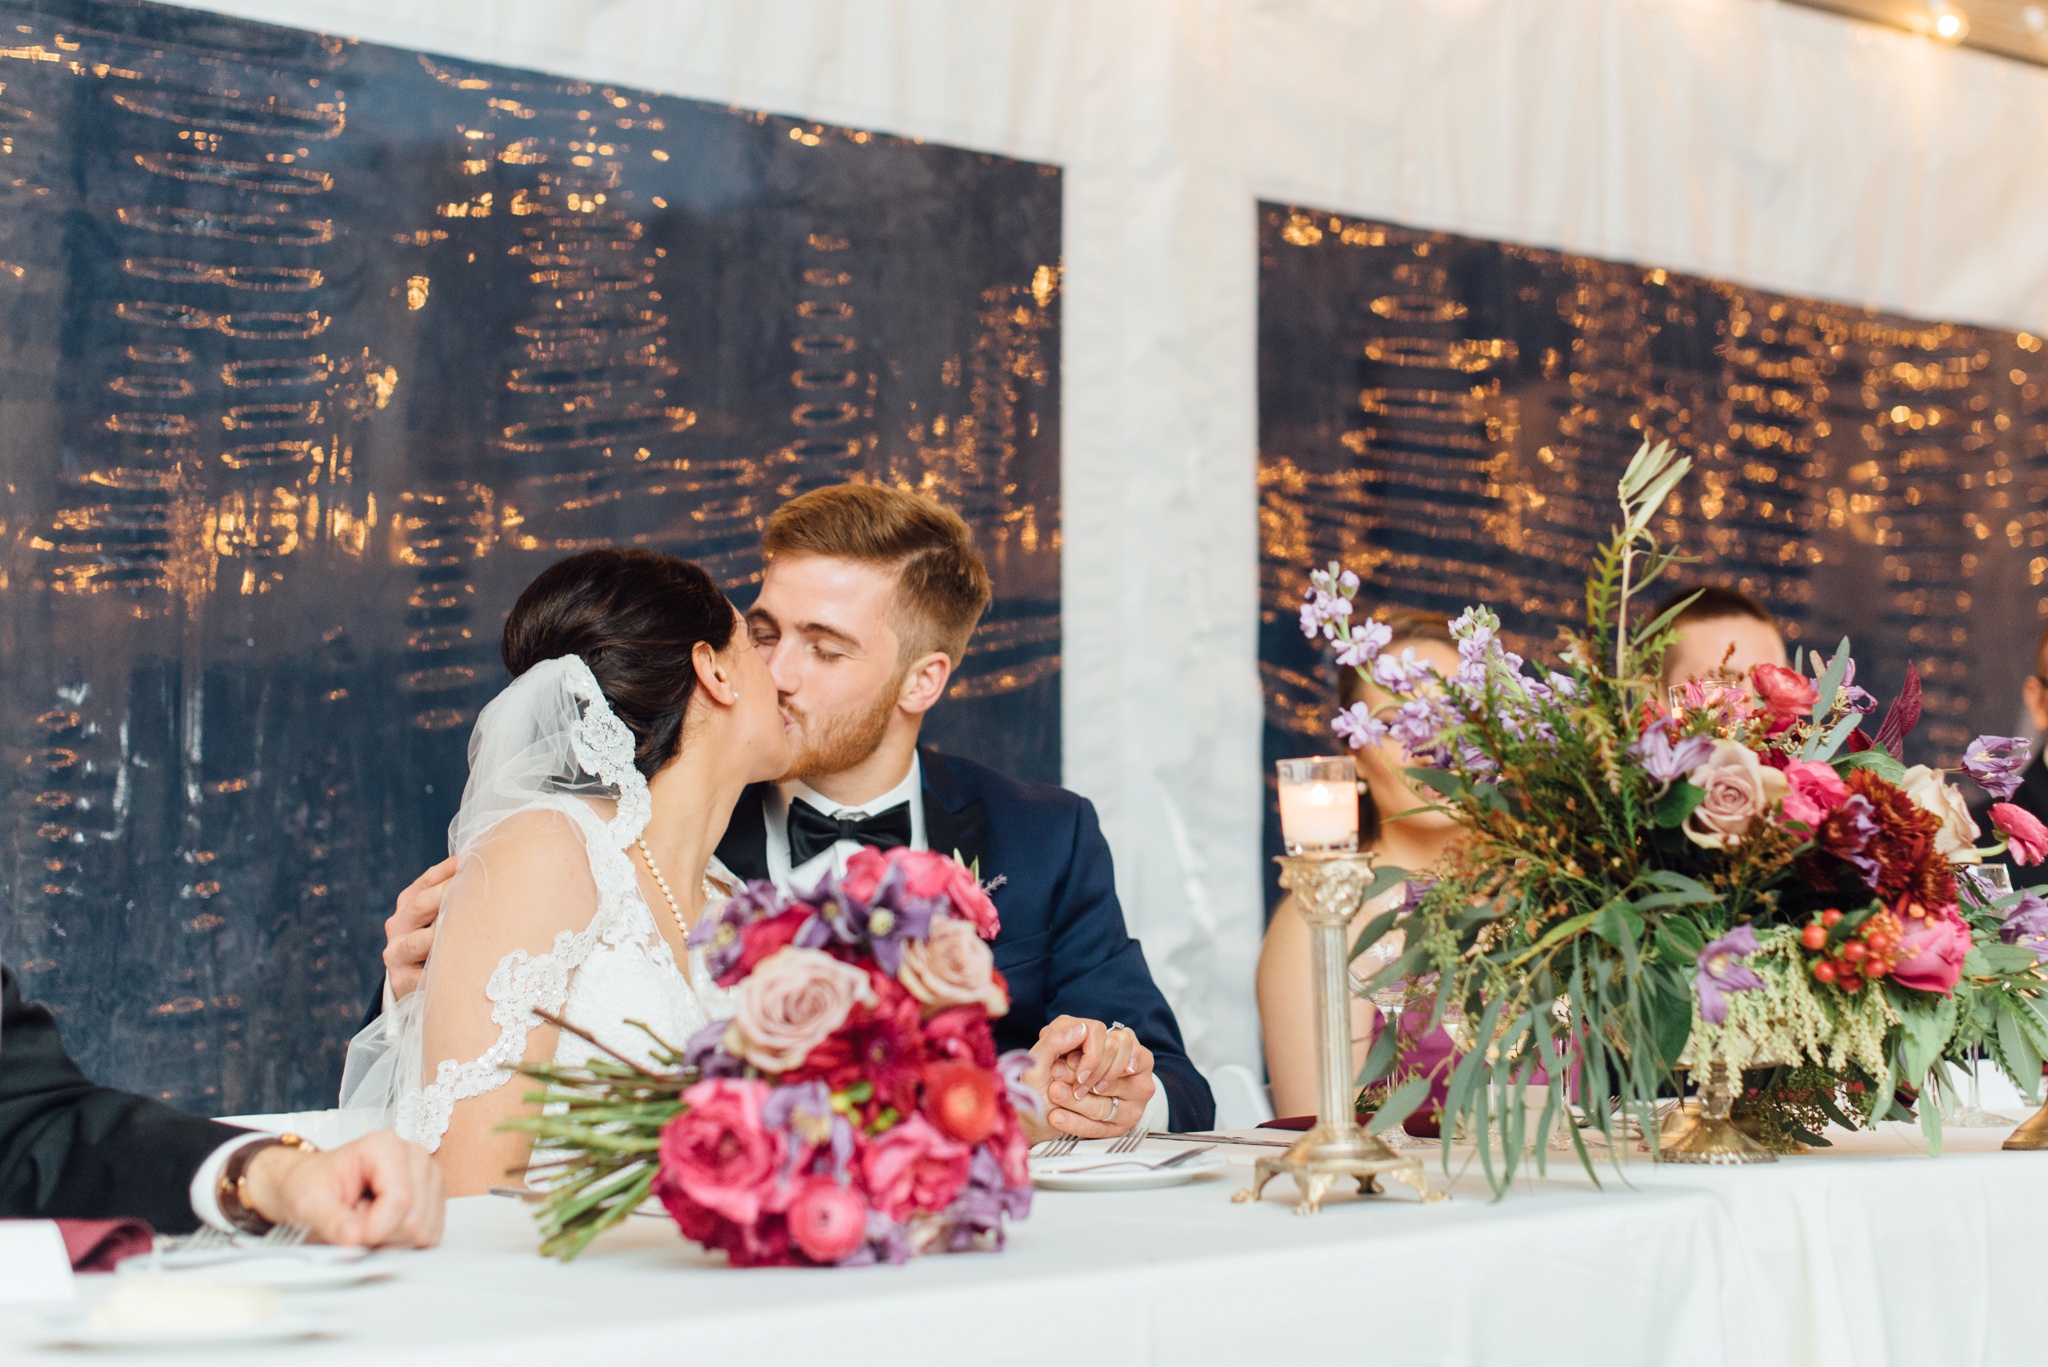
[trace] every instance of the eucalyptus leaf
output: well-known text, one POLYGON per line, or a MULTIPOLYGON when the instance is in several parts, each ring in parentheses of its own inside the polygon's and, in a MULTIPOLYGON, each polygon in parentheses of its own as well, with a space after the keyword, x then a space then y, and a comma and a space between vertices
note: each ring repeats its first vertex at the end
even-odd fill
POLYGON ((2007 1060, 2007 1071, 2029 1101, 2036 1101, 2043 1061, 2041 1054, 2017 1017, 2010 1010, 1999 1013, 1997 1024, 1997 1040, 2007 1060))
POLYGON ((1379 1107, 1366 1127, 1369 1133, 1377 1135, 1405 1121, 1428 1095, 1430 1079, 1426 1075, 1412 1078, 1396 1087, 1379 1107))
POLYGON ((1705 790, 1687 781, 1678 781, 1656 803, 1651 812, 1653 824, 1664 829, 1674 829, 1681 826, 1705 798, 1705 790))
POLYGON ((1841 641, 1828 666, 1817 685, 1817 698, 1810 716, 1811 722, 1818 724, 1830 710, 1847 674, 1851 659, 1849 639, 1845 636, 1841 641))
POLYGON ((1625 896, 1617 896, 1600 907, 1593 915, 1591 927, 1594 934, 1626 953, 1638 943, 1645 929, 1645 920, 1625 896))

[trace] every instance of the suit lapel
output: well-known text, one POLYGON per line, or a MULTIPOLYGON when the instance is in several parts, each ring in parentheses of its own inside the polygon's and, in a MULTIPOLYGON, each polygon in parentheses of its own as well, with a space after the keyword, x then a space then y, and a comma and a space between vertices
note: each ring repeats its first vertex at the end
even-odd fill
POLYGON ((730 819, 725 833, 716 851, 716 856, 732 874, 745 881, 765 880, 770 876, 767 858, 764 802, 767 784, 756 784, 745 789, 730 819))
POLYGON ((979 800, 968 801, 958 787, 942 755, 928 747, 921 747, 922 797, 927 845, 934 852, 955 856, 985 879, 993 875, 981 866, 987 853, 987 831, 986 806, 979 800))

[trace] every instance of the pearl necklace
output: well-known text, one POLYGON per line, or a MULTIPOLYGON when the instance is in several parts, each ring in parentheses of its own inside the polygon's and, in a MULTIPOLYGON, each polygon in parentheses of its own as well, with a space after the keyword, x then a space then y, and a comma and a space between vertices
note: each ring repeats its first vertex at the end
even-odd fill
POLYGON ((678 902, 642 836, 636 839, 636 844, 647 865, 649 871, 666 901, 677 926, 686 940, 691 930, 681 913, 678 902))

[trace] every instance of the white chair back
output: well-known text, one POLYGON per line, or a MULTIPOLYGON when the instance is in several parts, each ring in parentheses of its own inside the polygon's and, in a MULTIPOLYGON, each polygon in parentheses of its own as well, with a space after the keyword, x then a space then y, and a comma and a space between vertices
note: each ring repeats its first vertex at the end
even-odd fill
POLYGON ((1253 1128, 1275 1117, 1268 1090, 1250 1069, 1240 1064, 1223 1064, 1205 1072, 1216 1103, 1216 1129, 1223 1130, 1253 1128))

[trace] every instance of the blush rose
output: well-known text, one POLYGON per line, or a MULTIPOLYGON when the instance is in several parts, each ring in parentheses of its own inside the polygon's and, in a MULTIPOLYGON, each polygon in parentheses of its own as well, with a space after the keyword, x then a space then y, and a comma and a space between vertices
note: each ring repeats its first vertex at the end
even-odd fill
POLYGON ((992 949, 968 922, 944 916, 932 918, 928 939, 905 942, 898 980, 925 1007, 935 1009, 979 1003, 991 1017, 1003 1015, 1009 1007, 1006 992, 994 974, 992 949))
POLYGON ((1753 751, 1734 741, 1717 738, 1711 756, 1688 776, 1688 781, 1703 790, 1704 796, 1685 823, 1684 834, 1702 848, 1725 849, 1740 843, 1753 822, 1783 798, 1789 787, 1784 773, 1763 765, 1753 751))
POLYGON ((845 1023, 854 1006, 873 1003, 874 997, 867 972, 818 950, 787 946, 766 957, 733 991, 734 1013, 724 1047, 766 1073, 784 1072, 801 1065, 812 1050, 845 1023))
POLYGON ((1978 864, 1982 858, 1975 848, 1975 842, 1980 832, 1961 793, 1938 772, 1924 765, 1917 765, 1905 771, 1899 786, 1916 805, 1940 819, 1943 824, 1934 841, 1935 852, 1955 863, 1978 864))

